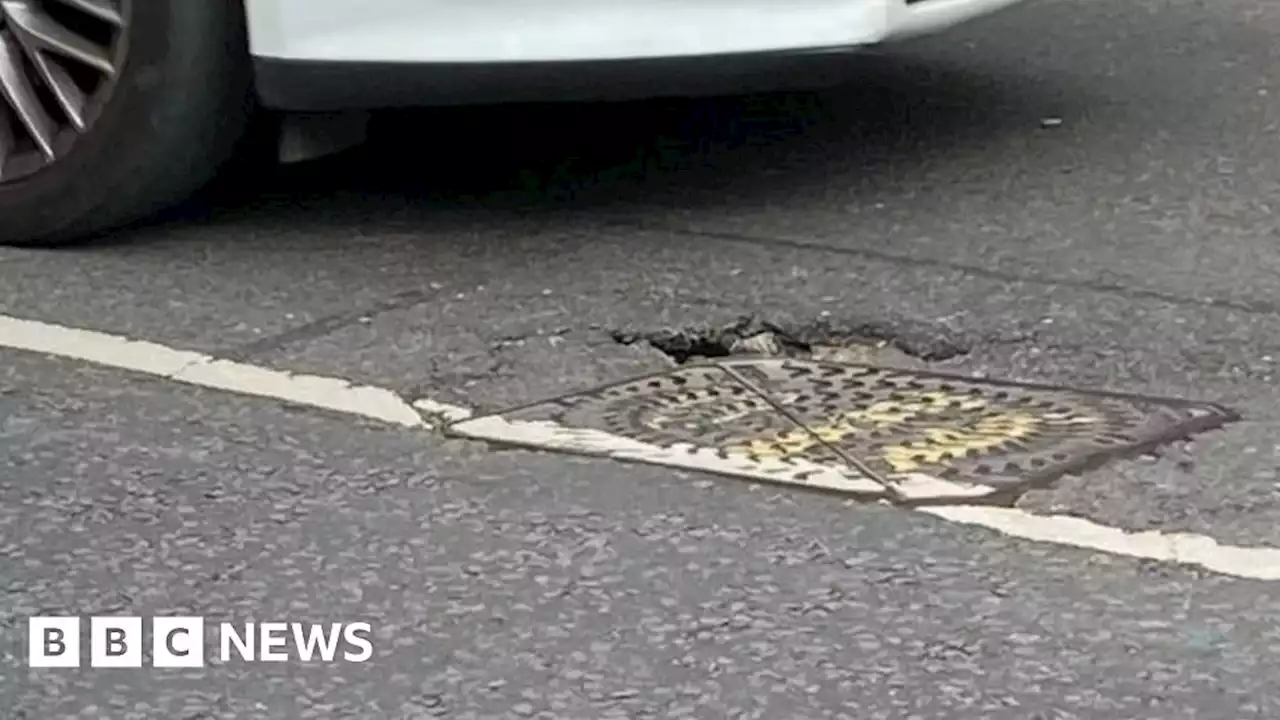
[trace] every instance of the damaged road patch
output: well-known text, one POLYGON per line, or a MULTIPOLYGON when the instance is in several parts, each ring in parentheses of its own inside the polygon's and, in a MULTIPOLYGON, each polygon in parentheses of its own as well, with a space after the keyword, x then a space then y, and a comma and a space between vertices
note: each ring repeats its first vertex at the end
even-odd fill
POLYGON ((729 324, 645 331, 621 330, 611 333, 614 341, 624 345, 645 344, 661 352, 679 364, 702 362, 711 359, 734 357, 782 357, 915 367, 923 367, 925 363, 943 361, 967 354, 973 339, 959 337, 946 329, 919 323, 878 323, 872 322, 838 323, 825 319, 804 323, 764 321, 747 315, 729 324))
POLYGON ((1116 457, 1135 455, 1239 419, 1235 413, 1217 405, 1053 386, 974 379, 909 369, 791 359, 724 359, 621 382, 494 414, 450 423, 445 434, 490 442, 663 465, 909 503, 1000 500, 1049 483, 1062 475, 1085 471, 1116 457))

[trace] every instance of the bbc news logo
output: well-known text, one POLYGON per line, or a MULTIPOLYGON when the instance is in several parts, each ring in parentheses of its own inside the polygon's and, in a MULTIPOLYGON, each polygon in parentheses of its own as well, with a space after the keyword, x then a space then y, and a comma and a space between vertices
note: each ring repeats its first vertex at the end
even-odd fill
MULTIPOLYGON (((248 662, 364 662, 372 658, 371 625, 364 622, 349 623, 249 622, 238 624, 218 623, 217 657, 223 664, 237 660, 248 662)), ((143 649, 146 645, 143 618, 134 616, 88 617, 89 666, 105 668, 143 668, 143 649)), ((206 621, 201 617, 153 617, 150 623, 151 667, 180 668, 203 667, 208 657, 206 647, 206 621)), ((30 618, 28 636, 30 667, 73 668, 81 666, 81 618, 73 616, 44 616, 30 618)))

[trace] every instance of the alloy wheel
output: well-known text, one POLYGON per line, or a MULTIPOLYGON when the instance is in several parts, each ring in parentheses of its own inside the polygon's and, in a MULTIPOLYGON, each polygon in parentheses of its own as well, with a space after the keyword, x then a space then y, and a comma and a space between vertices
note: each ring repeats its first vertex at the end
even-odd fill
POLYGON ((55 163, 91 128, 114 87, 124 61, 128 35, 130 0, 0 0, 0 185, 25 178, 55 163))

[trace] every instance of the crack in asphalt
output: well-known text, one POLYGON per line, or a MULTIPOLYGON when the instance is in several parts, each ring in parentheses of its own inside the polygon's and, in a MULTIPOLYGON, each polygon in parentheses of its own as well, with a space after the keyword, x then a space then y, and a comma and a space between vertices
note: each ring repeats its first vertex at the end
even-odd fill
POLYGON ((412 290, 396 293, 386 300, 365 308, 328 315, 287 330, 236 346, 218 354, 221 358, 237 362, 244 362, 252 358, 278 350, 297 343, 318 339, 342 329, 390 312, 409 308, 427 301, 434 295, 434 291, 412 290))
POLYGON ((1183 307, 1225 309, 1256 315, 1280 315, 1280 303, 1262 300, 1238 300, 1214 298, 1193 298, 1160 291, 1133 287, 1117 283, 1096 282, 1047 277, 1034 274, 1025 275, 956 262, 925 258, 917 258, 869 249, 831 246, 817 241, 777 237, 755 236, 737 232, 701 230, 690 228, 616 219, 609 219, 604 223, 617 227, 632 230, 673 233, 742 244, 767 247, 780 247, 861 257, 894 264, 958 271, 972 276, 1001 281, 1064 287, 1118 295, 1124 298, 1154 300, 1183 307))

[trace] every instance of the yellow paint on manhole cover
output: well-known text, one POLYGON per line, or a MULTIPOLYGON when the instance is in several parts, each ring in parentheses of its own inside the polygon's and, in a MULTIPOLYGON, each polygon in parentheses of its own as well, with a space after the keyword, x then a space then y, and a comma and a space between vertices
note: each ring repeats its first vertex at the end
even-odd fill
POLYGON ((971 379, 912 370, 794 360, 732 360, 642 377, 455 424, 447 429, 453 435, 544 449, 612 457, 902 500, 938 495, 984 495, 1042 484, 1064 474, 1083 470, 1116 456, 1137 453, 1239 419, 1234 413, 1216 405, 1041 385, 971 379))

